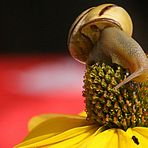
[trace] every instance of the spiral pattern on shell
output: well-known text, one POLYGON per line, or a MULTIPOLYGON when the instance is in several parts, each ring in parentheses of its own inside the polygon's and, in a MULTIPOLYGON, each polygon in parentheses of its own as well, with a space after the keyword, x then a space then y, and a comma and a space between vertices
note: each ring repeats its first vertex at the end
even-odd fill
POLYGON ((123 8, 113 4, 103 4, 96 7, 93 7, 85 11, 77 17, 74 23, 73 23, 69 32, 68 40, 68 44, 69 50, 73 58, 79 61, 80 62, 85 63, 90 52, 93 48, 96 43, 97 41, 98 43, 101 34, 101 30, 102 30, 107 27, 116 27, 122 30, 128 34, 130 36, 132 35, 133 27, 132 21, 129 15, 126 10, 123 9, 123 8))

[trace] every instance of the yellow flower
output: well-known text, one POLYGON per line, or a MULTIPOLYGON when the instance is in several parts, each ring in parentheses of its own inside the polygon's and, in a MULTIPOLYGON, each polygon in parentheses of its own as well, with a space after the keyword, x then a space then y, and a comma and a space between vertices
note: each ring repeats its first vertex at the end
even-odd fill
POLYGON ((88 122, 84 116, 78 115, 66 115, 50 114, 46 114, 48 115, 43 115, 36 117, 35 117, 30 121, 29 126, 30 133, 29 134, 22 143, 16 146, 16 148, 38 148, 36 147, 46 148, 50 147, 53 148, 125 148, 129 147, 130 148, 147 148, 148 146, 148 128, 144 127, 141 127, 129 128, 125 131, 121 129, 111 128, 113 129, 103 130, 102 126, 100 129, 96 124, 92 124, 88 122))
POLYGON ((113 87, 126 77, 126 74, 121 67, 117 66, 111 67, 109 65, 103 64, 101 65, 95 64, 86 68, 86 72, 84 78, 84 87, 83 96, 85 97, 86 111, 79 115, 66 115, 52 114, 42 115, 34 118, 30 121, 29 126, 29 134, 22 143, 18 144, 15 148, 49 148, 47 147, 56 148, 128 148, 148 148, 148 108, 147 103, 148 91, 148 82, 142 84, 140 83, 131 82, 125 85, 118 90, 114 90, 113 87))

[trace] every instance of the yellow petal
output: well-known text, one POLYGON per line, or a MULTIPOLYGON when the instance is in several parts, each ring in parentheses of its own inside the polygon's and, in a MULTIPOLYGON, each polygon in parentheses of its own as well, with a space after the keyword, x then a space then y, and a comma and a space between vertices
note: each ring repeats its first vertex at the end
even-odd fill
POLYGON ((144 127, 136 127, 134 128, 129 128, 127 131, 128 136, 129 134, 130 139, 132 139, 132 141, 135 147, 146 148, 148 148, 148 128, 144 127))
POLYGON ((146 127, 136 127, 132 129, 134 130, 132 131, 140 133, 142 135, 146 138, 148 139, 148 128, 146 127))
POLYGON ((45 120, 36 126, 29 134, 29 136, 27 136, 27 140, 28 139, 38 136, 43 135, 50 133, 55 133, 55 134, 63 132, 74 127, 83 126, 83 125, 87 125, 88 122, 87 122, 85 118, 77 115, 60 115, 54 114, 56 115, 50 114, 49 114, 47 118, 47 120, 45 120))
POLYGON ((130 136, 124 131, 120 129, 109 129, 103 132, 99 133, 89 140, 89 144, 88 142, 87 148, 99 148, 97 147, 106 148, 127 148, 127 145, 130 148, 137 148, 134 146, 136 146, 133 142, 130 136))
POLYGON ((88 144, 94 137, 102 132, 102 127, 98 129, 99 128, 95 127, 97 128, 95 132, 88 137, 84 139, 84 140, 78 143, 74 146, 72 147, 77 148, 87 148, 88 146, 88 144))
POLYGON ((86 112, 84 111, 82 112, 78 115, 85 117, 87 116, 86 112))
POLYGON ((32 127, 32 129, 31 131, 22 144, 20 144, 17 146, 15 147, 21 147, 21 145, 35 143, 54 136, 58 134, 62 133, 68 130, 76 127, 80 127, 83 126, 88 125, 88 123, 85 118, 81 116, 71 115, 60 115, 54 114, 56 115, 50 114, 52 115, 44 116, 40 116, 42 117, 46 117, 46 121, 45 119, 41 120, 43 119, 37 117, 35 120, 30 122, 32 127), (37 123, 34 122, 36 121, 37 123), (35 125, 32 124, 34 123, 35 125))
POLYGON ((97 147, 104 148, 118 148, 118 137, 117 130, 115 129, 109 129, 107 130, 106 130, 100 133, 100 132, 92 138, 89 142, 87 146, 87 148, 99 148, 97 147))
POLYGON ((52 140, 54 139, 55 140, 54 138, 58 138, 56 142, 54 141, 55 142, 48 146, 51 146, 51 148, 67 148, 71 147, 73 148, 77 147, 78 148, 78 144, 85 140, 90 138, 97 129, 96 126, 92 126, 92 125, 90 126, 85 126, 72 129, 64 133, 54 137, 53 138, 53 139, 50 139, 53 143, 53 141, 52 140), (67 139, 64 139, 65 138, 67 139))
POLYGON ((29 122, 28 126, 29 130, 30 131, 40 124, 40 123, 44 123, 43 122, 54 118, 63 117, 69 118, 72 119, 70 118, 79 119, 81 118, 82 119, 80 116, 76 115, 68 115, 64 114, 66 115, 62 114, 41 114, 43 115, 33 117, 29 122))
MULTIPOLYGON (((53 117, 54 115, 54 114, 49 114, 51 115, 47 114, 43 114, 43 115, 33 117, 30 121, 29 120, 28 127, 29 131, 33 130, 33 129, 41 123, 53 117)), ((56 116, 56 113, 55 115, 56 116)))
POLYGON ((131 148, 135 148, 133 142, 129 136, 126 132, 120 129, 117 129, 118 137, 118 144, 119 148, 128 148, 126 147, 131 148))
POLYGON ((96 130, 96 127, 92 125, 87 126, 73 128, 71 129, 56 135, 51 137, 51 136, 46 135, 46 138, 45 135, 43 140, 43 138, 41 139, 38 137, 31 139, 22 143, 22 145, 19 145, 19 148, 27 148, 34 147, 32 148, 39 147, 47 147, 51 146, 49 147, 60 148, 58 147, 62 148, 63 146, 63 148, 72 146, 82 141, 86 138, 93 134, 96 130))

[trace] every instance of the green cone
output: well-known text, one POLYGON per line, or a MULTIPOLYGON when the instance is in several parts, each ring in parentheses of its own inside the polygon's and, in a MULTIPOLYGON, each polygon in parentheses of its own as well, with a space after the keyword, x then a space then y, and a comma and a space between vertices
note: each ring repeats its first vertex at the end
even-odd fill
POLYGON ((97 64, 95 64, 91 66, 86 65, 86 72, 84 78, 84 84, 83 89, 84 87, 83 95, 85 98, 86 107, 87 119, 88 120, 95 122, 100 126, 103 126, 107 128, 120 128, 125 130, 130 127, 141 126, 148 126, 148 82, 142 83, 136 83, 132 81, 131 81, 118 89, 119 90, 115 90, 114 87, 119 83, 126 77, 130 74, 127 71, 121 67, 117 65, 110 66, 105 64, 100 65, 96 63, 97 64))

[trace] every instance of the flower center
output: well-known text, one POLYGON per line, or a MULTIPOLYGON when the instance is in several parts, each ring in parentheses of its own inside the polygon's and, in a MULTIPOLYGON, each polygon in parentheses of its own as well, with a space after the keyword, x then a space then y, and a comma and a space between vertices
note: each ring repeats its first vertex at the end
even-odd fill
POLYGON ((96 63, 97 64, 95 64, 91 66, 86 65, 86 72, 84 78, 84 84, 83 89, 84 87, 83 95, 85 98, 86 107, 87 119, 96 123, 100 126, 103 126, 107 128, 120 128, 125 130, 130 127, 141 126, 148 126, 148 81, 144 83, 137 83, 133 81, 131 81, 128 83, 122 86, 117 90, 114 89, 114 87, 129 75, 128 71, 117 65, 110 66, 103 63, 100 65, 96 63))

